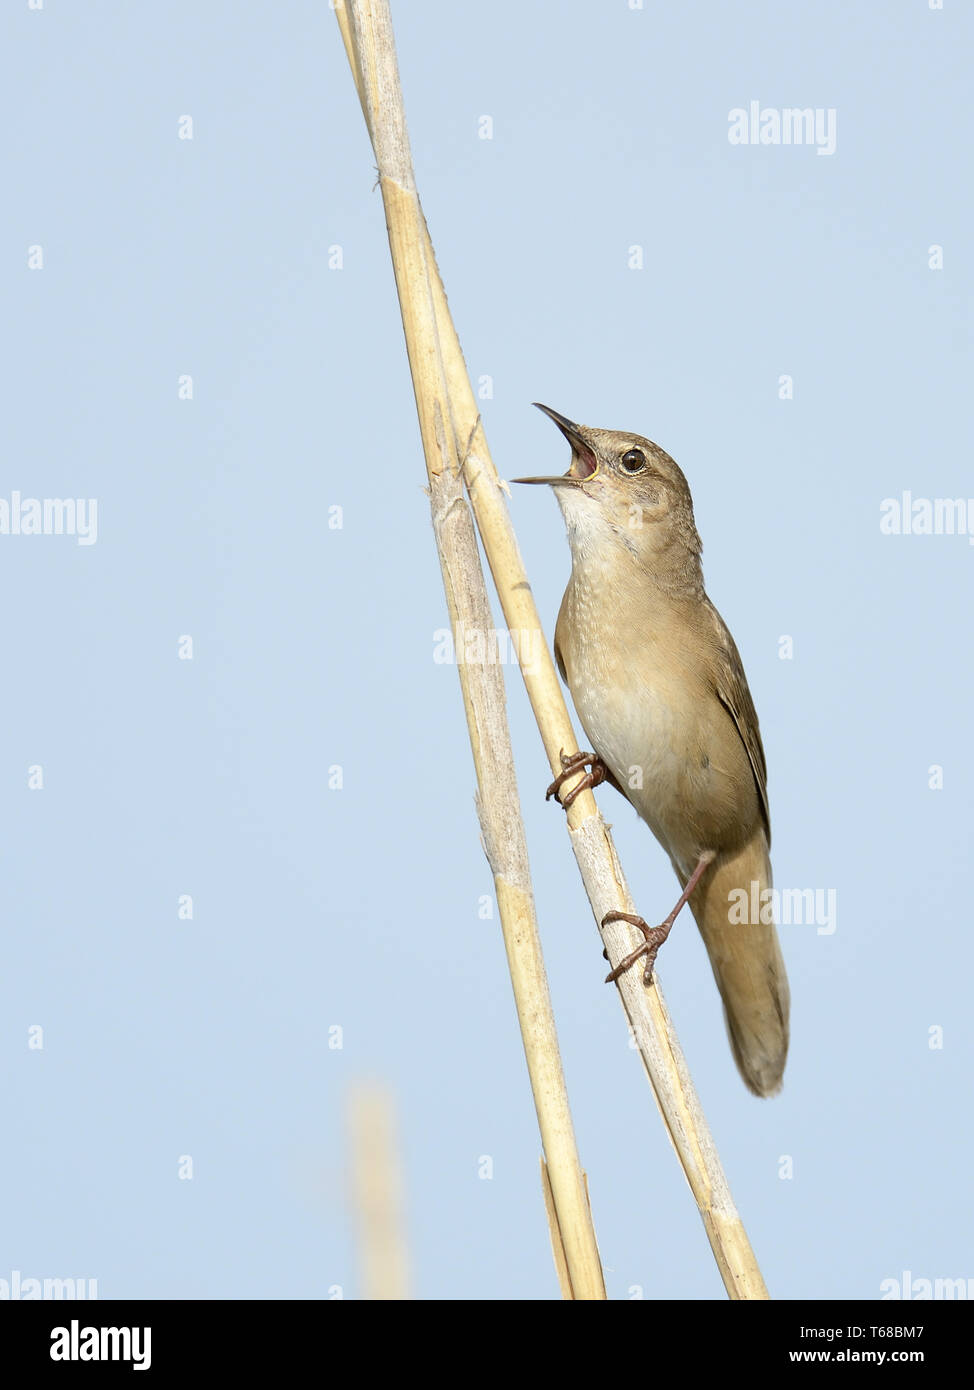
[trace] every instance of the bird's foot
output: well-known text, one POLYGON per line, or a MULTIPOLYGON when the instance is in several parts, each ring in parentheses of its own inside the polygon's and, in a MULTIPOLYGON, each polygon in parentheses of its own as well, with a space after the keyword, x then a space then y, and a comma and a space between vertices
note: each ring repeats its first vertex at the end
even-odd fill
POLYGON ((601 759, 595 754, 579 752, 569 755, 561 751, 562 771, 546 789, 546 801, 558 795, 562 785, 582 768, 589 764, 590 770, 582 778, 576 787, 567 793, 561 804, 567 810, 579 793, 587 788, 594 788, 606 780, 607 770, 601 759))
POLYGON ((652 983, 654 967, 658 951, 670 933, 675 918, 667 921, 654 928, 649 927, 643 918, 637 915, 613 910, 604 916, 601 924, 603 928, 609 923, 616 921, 625 921, 643 932, 646 939, 641 945, 624 957, 622 961, 607 975, 605 982, 610 983, 615 981, 643 956, 647 957, 643 977, 644 984, 648 986, 652 983))
POLYGON ((652 982, 655 960, 660 947, 667 938, 678 915, 689 899, 708 867, 717 858, 717 851, 710 849, 700 852, 695 868, 688 879, 679 899, 666 919, 658 927, 650 928, 643 918, 637 915, 619 911, 611 911, 602 918, 601 926, 614 921, 625 921, 642 931, 646 939, 642 945, 627 955, 606 978, 606 983, 614 982, 643 956, 647 957, 644 973, 644 984, 648 986, 652 982))

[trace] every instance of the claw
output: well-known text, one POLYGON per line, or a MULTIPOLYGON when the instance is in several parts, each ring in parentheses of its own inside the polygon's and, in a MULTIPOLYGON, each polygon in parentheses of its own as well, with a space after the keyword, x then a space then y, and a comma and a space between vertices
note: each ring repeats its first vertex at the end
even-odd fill
POLYGON ((606 983, 614 982, 645 954, 647 959, 643 977, 646 987, 652 983, 655 961, 660 948, 667 938, 677 917, 699 882, 706 869, 716 857, 716 851, 706 850, 699 855, 698 861, 677 903, 667 918, 658 927, 650 928, 643 918, 637 915, 618 911, 612 911, 603 916, 601 927, 613 921, 626 921, 644 933, 645 940, 640 946, 626 956, 606 977, 606 983))
POLYGON ((594 788, 606 780, 606 766, 597 755, 579 752, 569 755, 561 751, 562 770, 546 790, 546 801, 558 795, 563 784, 585 766, 590 765, 591 770, 585 774, 578 784, 562 800, 561 804, 567 810, 579 793, 587 788, 594 788))
POLYGON ((662 924, 654 928, 650 928, 644 919, 634 914, 619 912, 610 912, 603 917, 601 925, 620 920, 628 922, 643 932, 646 939, 642 944, 627 955, 606 977, 605 983, 612 983, 629 970, 635 962, 645 955, 647 959, 643 975, 644 985, 649 986, 652 982, 655 962, 659 950, 671 930, 672 922, 662 924))

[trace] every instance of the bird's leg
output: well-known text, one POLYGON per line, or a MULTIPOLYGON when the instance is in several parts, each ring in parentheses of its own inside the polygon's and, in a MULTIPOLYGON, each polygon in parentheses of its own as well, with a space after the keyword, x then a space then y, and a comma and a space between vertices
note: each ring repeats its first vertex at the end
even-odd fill
POLYGON ((644 933, 645 941, 637 948, 626 956, 606 977, 606 983, 614 982, 645 954, 647 959, 644 971, 644 984, 648 986, 652 982, 654 965, 659 949, 668 936, 677 917, 696 887, 703 873, 716 856, 716 851, 708 850, 702 853, 679 899, 665 920, 658 927, 650 928, 643 918, 636 915, 617 911, 610 912, 603 917, 601 927, 613 921, 624 921, 636 927, 644 933))
POLYGON ((568 793, 561 803, 566 810, 582 790, 597 786, 606 780, 607 770, 601 759, 595 754, 579 752, 569 755, 561 752, 562 771, 548 787, 546 793, 546 800, 557 795, 563 783, 586 765, 590 765, 590 769, 575 788, 568 793))

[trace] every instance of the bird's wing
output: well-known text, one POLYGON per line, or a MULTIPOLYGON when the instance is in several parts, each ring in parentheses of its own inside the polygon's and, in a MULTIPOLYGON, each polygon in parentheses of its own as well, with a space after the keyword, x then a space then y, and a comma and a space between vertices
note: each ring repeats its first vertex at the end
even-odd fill
POLYGON ((769 847, 771 840, 770 817, 767 790, 767 769, 757 716, 738 649, 719 613, 710 601, 705 599, 713 624, 715 643, 715 688, 718 697, 731 716, 743 743, 751 765, 762 808, 765 829, 769 847))

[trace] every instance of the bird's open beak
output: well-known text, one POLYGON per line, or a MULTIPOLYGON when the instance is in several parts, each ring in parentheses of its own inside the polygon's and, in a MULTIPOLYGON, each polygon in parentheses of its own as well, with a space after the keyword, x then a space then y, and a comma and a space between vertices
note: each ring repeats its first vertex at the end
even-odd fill
POLYGON ((555 423, 572 447, 572 461, 568 471, 565 475, 517 478, 510 481, 521 483, 539 483, 553 485, 569 485, 578 486, 595 476, 598 470, 598 463, 595 453, 586 440, 582 428, 556 411, 540 403, 533 403, 555 423))

